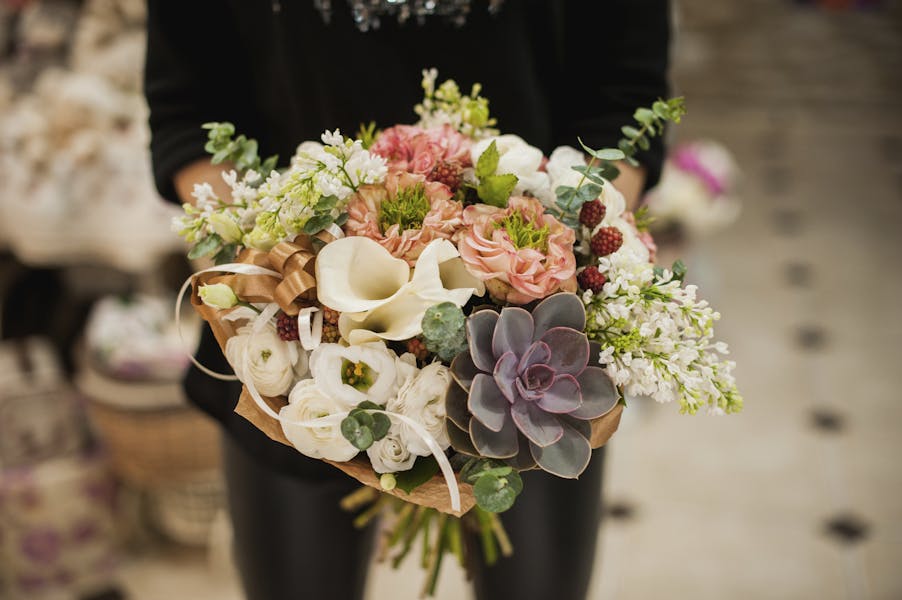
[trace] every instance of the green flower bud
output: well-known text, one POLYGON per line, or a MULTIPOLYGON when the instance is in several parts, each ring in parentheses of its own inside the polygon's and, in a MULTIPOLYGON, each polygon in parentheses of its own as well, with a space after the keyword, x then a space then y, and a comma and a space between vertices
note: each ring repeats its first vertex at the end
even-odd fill
POLYGON ((227 309, 231 308, 237 304, 239 300, 233 290, 226 284, 220 283, 218 284, 212 284, 202 285, 198 291, 198 295, 205 305, 218 309, 227 309))
POLYGON ((390 473, 386 473, 381 475, 380 480, 380 485, 384 490, 389 491, 394 490, 397 484, 397 480, 394 474, 390 473))

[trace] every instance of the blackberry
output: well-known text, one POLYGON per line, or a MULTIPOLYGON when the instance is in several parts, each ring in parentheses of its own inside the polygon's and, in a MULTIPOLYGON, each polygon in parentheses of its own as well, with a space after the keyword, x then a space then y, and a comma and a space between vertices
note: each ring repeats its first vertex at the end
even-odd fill
POLYGON ((428 357, 429 353, 424 342, 418 338, 412 338, 406 342, 407 351, 414 355, 419 361, 425 361, 428 357))
POLYGON ((594 293, 597 293, 601 291, 606 279, 605 275, 600 272, 596 266, 588 266, 577 275, 577 282, 581 289, 586 290, 590 290, 594 293))
POLYGON ((339 319, 340 313, 330 308, 324 306, 322 307, 323 313, 324 323, 332 324, 333 325, 337 325, 339 319))
POLYGON ((591 237, 590 247, 593 254, 600 257, 609 255, 615 252, 622 246, 623 240, 623 234, 615 227, 603 227, 591 237))
POLYGON ((280 310, 277 317, 277 330, 280 338, 285 341, 295 341, 299 339, 297 319, 288 315, 280 310))
POLYGON ((427 179, 433 181, 445 184, 454 193, 460 188, 463 176, 463 170, 457 161, 442 161, 437 164, 428 175, 427 179))
POLYGON ((579 223, 592 229, 602 222, 606 214, 606 206, 600 200, 596 199, 582 205, 579 215, 579 223))

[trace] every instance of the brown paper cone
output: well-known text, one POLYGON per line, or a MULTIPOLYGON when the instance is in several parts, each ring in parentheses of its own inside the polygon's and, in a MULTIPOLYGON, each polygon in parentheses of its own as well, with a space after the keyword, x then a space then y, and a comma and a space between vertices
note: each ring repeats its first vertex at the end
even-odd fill
MULTIPOLYGON (((476 505, 471 485, 464 483, 458 478, 461 498, 461 511, 452 510, 447 486, 443 476, 437 475, 408 494, 398 488, 387 492, 381 488, 378 474, 374 473, 366 458, 359 457, 351 461, 342 463, 326 461, 363 484, 417 505, 429 507, 454 516, 461 516, 476 505)), ((284 434, 280 423, 262 411, 256 404, 245 387, 244 388, 234 411, 249 421, 273 440, 291 446, 284 434)), ((618 428, 623 406, 619 405, 605 415, 591 422, 592 427, 591 444, 593 448, 601 447, 607 442, 618 428)), ((227 340, 235 334, 235 324, 222 318, 224 311, 217 311, 198 302, 193 304, 204 319, 208 321, 220 346, 224 350, 227 340)), ((275 413, 288 403, 285 398, 262 398, 275 413)))

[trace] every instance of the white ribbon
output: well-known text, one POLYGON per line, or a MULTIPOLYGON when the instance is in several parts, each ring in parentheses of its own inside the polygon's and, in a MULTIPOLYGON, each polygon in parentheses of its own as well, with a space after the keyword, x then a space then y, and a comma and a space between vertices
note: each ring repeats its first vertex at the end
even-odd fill
POLYGON ((298 327, 299 341, 304 349, 310 351, 316 349, 320 344, 322 338, 323 322, 323 312, 317 307, 308 307, 300 310, 297 320, 298 327))
MULTIPOLYGON (((404 415, 383 410, 373 410, 368 411, 385 414, 388 418, 407 425, 426 445, 437 462, 448 487, 452 510, 459 512, 461 508, 460 490, 453 469, 445 453, 431 434, 419 423, 404 415)), ((201 371, 214 378, 226 381, 235 381, 240 379, 235 375, 222 374, 211 370, 201 364, 187 348, 181 329, 180 309, 185 295, 194 276, 210 272, 219 272, 268 275, 281 278, 278 272, 253 265, 238 263, 230 263, 202 270, 189 277, 181 288, 176 301, 175 312, 176 326, 182 343, 191 362, 201 371)), ((349 411, 305 421, 294 421, 283 418, 266 404, 254 385, 252 378, 248 376, 248 381, 243 383, 257 406, 268 416, 284 424, 308 428, 316 428, 333 425, 340 425, 341 421, 349 415, 349 411)), ((298 316, 298 328, 301 345, 306 351, 317 348, 321 341, 323 314, 317 307, 303 308, 298 316)), ((280 309, 276 303, 270 303, 253 322, 252 335, 259 333, 280 309)), ((249 363, 248 350, 249 344, 244 347, 242 359, 246 367, 249 363)), ((250 371, 245 367, 244 373, 250 371)))

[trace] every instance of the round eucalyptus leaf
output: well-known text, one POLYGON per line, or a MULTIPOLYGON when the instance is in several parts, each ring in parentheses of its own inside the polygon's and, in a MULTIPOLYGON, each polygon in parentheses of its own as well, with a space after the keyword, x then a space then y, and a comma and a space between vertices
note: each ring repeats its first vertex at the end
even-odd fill
POLYGON ((506 511, 513 505, 518 494, 517 490, 511 485, 506 477, 497 477, 490 475, 485 475, 478 479, 473 488, 474 496, 479 507, 488 512, 499 513, 506 511))

